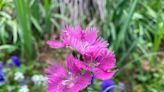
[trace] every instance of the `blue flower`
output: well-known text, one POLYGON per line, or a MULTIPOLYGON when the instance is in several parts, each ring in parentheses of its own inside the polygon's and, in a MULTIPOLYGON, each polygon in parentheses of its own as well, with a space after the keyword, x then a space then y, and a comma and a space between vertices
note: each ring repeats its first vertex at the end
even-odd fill
POLYGON ((94 74, 92 74, 91 79, 91 84, 95 83, 94 82, 94 74))
POLYGON ((5 82, 5 78, 2 71, 3 69, 3 64, 0 60, 0 83, 5 82))
POLYGON ((21 63, 18 57, 16 56, 12 56, 12 61, 15 66, 20 67, 21 65, 21 63))
POLYGON ((100 92, 113 92, 114 90, 114 84, 115 86, 114 81, 110 80, 104 80, 101 85, 101 89, 100 92))
POLYGON ((0 72, 0 83, 5 82, 5 78, 2 72, 0 72))

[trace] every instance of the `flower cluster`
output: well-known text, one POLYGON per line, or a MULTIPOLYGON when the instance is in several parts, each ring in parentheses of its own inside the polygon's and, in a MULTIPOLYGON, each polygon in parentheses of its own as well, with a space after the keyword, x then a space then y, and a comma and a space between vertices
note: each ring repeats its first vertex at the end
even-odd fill
POLYGON ((97 36, 98 31, 94 28, 89 28, 85 30, 84 31, 81 27, 77 26, 78 27, 66 27, 66 28, 62 30, 61 35, 60 37, 61 41, 57 41, 51 40, 46 43, 52 48, 63 48, 63 47, 72 49, 73 51, 77 51, 78 54, 73 55, 75 54, 70 53, 66 58, 66 69, 61 65, 54 65, 49 67, 46 72, 47 74, 48 79, 47 84, 47 92, 78 92, 83 89, 85 88, 92 83, 94 78, 102 80, 106 80, 112 78, 116 71, 115 69, 114 71, 115 65, 115 57, 112 52, 108 50, 107 45, 108 47, 108 43, 101 38, 97 36))
MULTIPOLYGON (((7 90, 9 91, 7 92, 12 92, 16 90, 18 90, 18 92, 30 92, 31 89, 29 87, 32 85, 34 85, 33 87, 34 89, 42 87, 42 88, 44 87, 46 83, 46 79, 47 79, 46 77, 40 74, 36 74, 38 72, 34 72, 35 74, 36 75, 31 76, 31 80, 32 81, 27 80, 30 76, 27 76, 27 70, 30 68, 25 68, 27 67, 23 65, 20 58, 18 56, 14 55, 13 56, 4 62, 5 61, 0 61, 0 88, 4 86, 8 86, 4 89, 7 90), (10 84, 14 84, 12 83, 17 84, 19 84, 15 86, 11 85, 7 85, 10 84), (29 84, 31 85, 29 86, 28 84, 29 82, 34 82, 29 84)), ((1 90, 3 89, 0 89, 0 92, 5 92, 1 90)))
MULTIPOLYGON (((11 57, 12 63, 8 63, 7 66, 10 67, 14 65, 17 67, 20 67, 21 65, 21 63, 18 57, 17 56, 13 56, 11 57)), ((3 63, 4 62, 0 61, 0 83, 4 83, 5 81, 5 77, 3 71, 3 67, 4 69, 3 64, 3 63)))

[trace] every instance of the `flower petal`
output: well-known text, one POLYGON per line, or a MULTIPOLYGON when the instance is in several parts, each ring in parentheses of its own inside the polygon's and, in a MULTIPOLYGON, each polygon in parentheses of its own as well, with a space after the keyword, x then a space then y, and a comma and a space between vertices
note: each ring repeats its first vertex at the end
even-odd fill
POLYGON ((66 63, 68 71, 74 74, 80 73, 81 71, 81 69, 80 68, 76 66, 75 62, 81 62, 71 54, 69 54, 66 59, 66 61, 67 65, 66 63))
POLYGON ((0 71, 0 83, 5 82, 5 77, 2 71, 0 71))
POLYGON ((90 71, 93 69, 89 68, 89 67, 86 63, 81 61, 77 61, 76 63, 75 61, 76 66, 79 68, 90 71))
POLYGON ((64 39, 65 40, 69 39, 67 38, 72 38, 76 39, 81 40, 82 33, 83 31, 81 27, 79 26, 74 27, 68 26, 66 27, 64 27, 66 28, 62 30, 62 39, 65 43, 64 39))
POLYGON ((104 92, 106 89, 107 91, 108 92, 113 92, 114 90, 114 86, 115 84, 113 80, 104 80, 101 85, 101 89, 100 92, 104 92), (109 90, 107 90, 107 89, 108 89, 109 90))
POLYGON ((102 80, 106 80, 112 78, 116 71, 109 72, 101 70, 102 69, 95 68, 97 69, 94 69, 93 73, 95 74, 95 78, 102 80))
POLYGON ((63 83, 59 82, 53 85, 50 85, 52 86, 48 88, 47 87, 46 92, 65 92, 65 87, 61 84, 63 83))
POLYGON ((11 58, 13 63, 16 67, 20 67, 21 65, 20 59, 16 56, 12 56, 11 58))
POLYGON ((60 48, 64 47, 64 44, 60 42, 51 40, 50 40, 46 42, 48 43, 47 44, 52 48, 60 48))
POLYGON ((83 43, 83 42, 77 39, 71 38, 66 41, 70 44, 68 45, 75 50, 77 50, 77 52, 81 53, 79 54, 84 54, 85 52, 86 46, 87 48, 87 43, 83 43))
POLYGON ((99 60, 96 61, 100 62, 100 65, 98 67, 105 71, 109 70, 110 69, 115 68, 115 61, 116 61, 115 57, 112 52, 107 53, 105 56, 105 54, 101 54, 104 55, 97 59, 99 60))
MULTIPOLYGON (((96 46, 91 46, 87 48, 85 52, 86 56, 92 60, 96 59, 99 55, 101 55, 102 48, 103 50, 104 48, 96 46)), ((86 60, 87 60, 85 57, 83 58, 86 60)))
POLYGON ((66 75, 66 73, 63 66, 61 65, 55 65, 50 67, 49 67, 46 71, 48 79, 47 84, 46 92, 62 92, 61 89, 62 88, 61 83, 64 78, 66 75))
POLYGON ((78 92, 83 89, 87 87, 91 82, 91 73, 87 72, 81 75, 77 78, 74 86, 67 90, 67 92, 78 92))
POLYGON ((91 44, 95 42, 97 37, 97 32, 96 28, 89 28, 85 30, 85 41, 89 42, 91 44))

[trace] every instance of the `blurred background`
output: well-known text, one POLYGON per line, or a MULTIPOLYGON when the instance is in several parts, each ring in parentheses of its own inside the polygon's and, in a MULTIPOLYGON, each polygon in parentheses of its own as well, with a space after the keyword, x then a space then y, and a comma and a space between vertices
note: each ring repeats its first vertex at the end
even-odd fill
MULTIPOLYGON (((46 41, 50 39, 59 39, 60 32, 63 27, 67 25, 75 26, 76 25, 80 25, 84 28, 91 27, 96 27, 99 31, 99 35, 109 42, 109 50, 112 50, 116 54, 118 72, 116 74, 112 79, 115 83, 115 85, 122 86, 123 90, 120 91, 119 87, 115 89, 115 92, 136 92, 164 92, 164 0, 0 0, 0 92, 45 92, 45 80, 46 80, 44 72, 49 64, 60 63, 64 63, 65 59, 65 55, 69 52, 69 50, 61 49, 52 49, 47 46, 46 41)), ((86 92, 99 92, 101 81, 95 80, 93 87, 88 88, 86 92)))

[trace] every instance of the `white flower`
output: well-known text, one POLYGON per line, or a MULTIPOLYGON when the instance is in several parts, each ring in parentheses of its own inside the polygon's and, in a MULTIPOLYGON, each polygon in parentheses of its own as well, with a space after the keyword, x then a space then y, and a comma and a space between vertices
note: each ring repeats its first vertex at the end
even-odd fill
POLYGON ((19 72, 16 72, 14 76, 14 80, 20 80, 24 79, 24 77, 23 73, 19 72))
POLYGON ((29 92, 29 89, 27 85, 24 85, 23 87, 22 85, 18 91, 19 92, 29 92))
POLYGON ((32 81, 33 81, 35 85, 39 85, 43 84, 44 85, 46 81, 46 78, 42 75, 33 75, 32 77, 32 81))
POLYGON ((15 86, 8 85, 7 88, 8 92, 13 92, 13 91, 15 88, 15 86))

